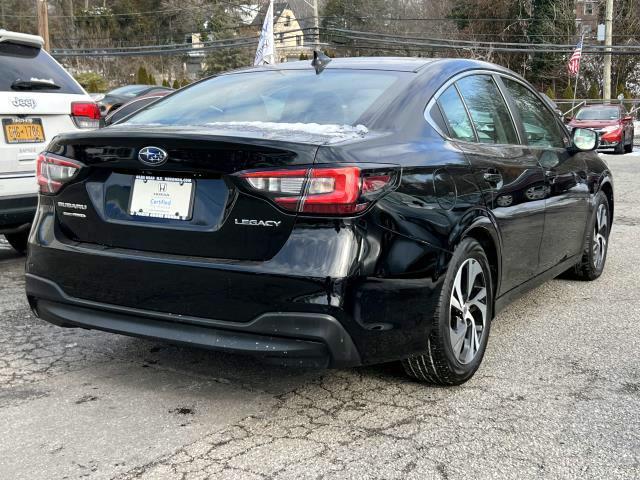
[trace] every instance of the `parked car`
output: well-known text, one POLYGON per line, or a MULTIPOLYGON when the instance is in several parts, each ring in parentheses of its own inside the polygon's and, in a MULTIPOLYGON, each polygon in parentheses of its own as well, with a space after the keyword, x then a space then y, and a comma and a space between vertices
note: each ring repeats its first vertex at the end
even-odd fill
POLYGON ((613 148, 616 154, 629 153, 633 152, 634 140, 634 126, 633 117, 628 114, 622 105, 591 105, 581 108, 569 124, 569 128, 589 128, 597 131, 600 135, 600 149, 607 149, 613 148))
POLYGON ((133 99, 139 97, 162 92, 166 93, 174 91, 172 88, 159 86, 141 85, 127 85, 115 89, 105 94, 97 100, 102 116, 105 116, 113 112, 133 99))
POLYGON ((496 65, 464 59, 344 58, 314 68, 306 62, 293 62, 218 75, 185 88, 146 107, 123 122, 95 132, 59 135, 38 159, 42 173, 40 204, 27 258, 26 293, 36 315, 59 326, 90 328, 225 351, 258 355, 264 360, 298 366, 341 367, 401 360, 409 376, 432 384, 453 385, 468 381, 481 364, 494 314, 522 293, 566 271, 589 281, 599 277, 605 264, 614 204, 612 174, 596 153, 597 133, 576 127, 571 134, 543 98, 517 74, 496 65))
POLYGON ((140 96, 133 99, 123 105, 116 110, 109 113, 104 119, 104 127, 118 122, 130 115, 172 92, 170 89, 165 91, 160 91, 145 95, 140 96))
POLYGON ((42 48, 43 40, 37 36, 0 30, 0 121, 2 129, 0 136, 0 231, 15 249, 22 252, 26 248, 29 229, 36 210, 38 187, 36 183, 36 157, 53 137, 62 132, 85 130, 97 127, 100 115, 97 106, 75 80, 42 48))

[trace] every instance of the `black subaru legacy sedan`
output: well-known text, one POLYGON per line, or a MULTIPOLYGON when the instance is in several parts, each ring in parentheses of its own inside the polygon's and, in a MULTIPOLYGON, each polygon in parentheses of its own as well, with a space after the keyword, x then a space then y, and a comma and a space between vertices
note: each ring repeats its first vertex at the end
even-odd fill
POLYGON ((600 276, 604 268, 614 205, 612 175, 597 154, 597 133, 577 128, 570 134, 540 95, 524 79, 497 65, 461 59, 361 58, 335 59, 320 69, 302 61, 217 75, 172 94, 105 130, 58 135, 38 159, 39 207, 29 241, 26 290, 34 314, 61 327, 79 327, 162 340, 179 344, 260 356, 263 360, 298 366, 341 367, 401 360, 409 376, 432 384, 453 385, 467 381, 481 364, 494 314, 524 291, 565 272, 590 281, 600 276))

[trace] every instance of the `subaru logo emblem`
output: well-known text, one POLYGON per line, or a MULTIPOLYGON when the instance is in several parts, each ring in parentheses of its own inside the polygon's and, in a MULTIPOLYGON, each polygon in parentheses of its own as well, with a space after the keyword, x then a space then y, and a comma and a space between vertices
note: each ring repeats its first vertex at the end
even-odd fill
POLYGON ((168 155, 166 151, 158 147, 150 146, 142 148, 139 152, 138 157, 141 162, 146 165, 153 166, 159 166, 165 163, 168 159, 168 155))

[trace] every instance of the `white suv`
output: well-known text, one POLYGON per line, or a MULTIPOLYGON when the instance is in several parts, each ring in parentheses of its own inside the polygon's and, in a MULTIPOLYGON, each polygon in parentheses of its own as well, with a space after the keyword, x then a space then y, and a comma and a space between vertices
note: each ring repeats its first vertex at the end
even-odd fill
POLYGON ((4 234, 11 245, 19 251, 25 251, 30 224, 37 206, 36 157, 53 137, 59 133, 81 129, 99 127, 100 114, 98 106, 76 81, 43 48, 42 37, 0 30, 0 234, 4 234))

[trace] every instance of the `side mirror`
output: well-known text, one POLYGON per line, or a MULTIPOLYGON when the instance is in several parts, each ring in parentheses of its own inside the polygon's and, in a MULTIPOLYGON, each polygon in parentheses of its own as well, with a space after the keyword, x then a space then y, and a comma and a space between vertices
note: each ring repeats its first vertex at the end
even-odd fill
POLYGON ((580 128, 575 128, 572 133, 572 145, 575 150, 580 151, 592 151, 598 148, 599 144, 599 137, 598 133, 593 130, 580 128))

